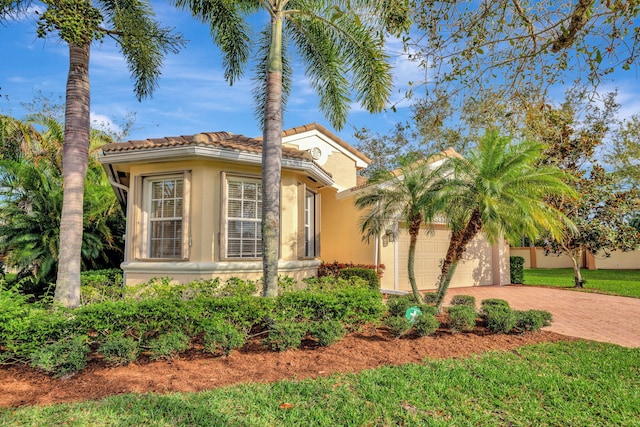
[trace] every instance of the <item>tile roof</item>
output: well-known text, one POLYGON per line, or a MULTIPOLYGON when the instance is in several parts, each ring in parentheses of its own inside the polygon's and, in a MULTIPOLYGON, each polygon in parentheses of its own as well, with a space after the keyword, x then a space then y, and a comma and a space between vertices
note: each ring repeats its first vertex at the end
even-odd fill
MULTIPOLYGON (((262 153, 262 140, 225 132, 207 132, 194 135, 137 140, 107 144, 101 147, 104 154, 110 153, 132 151, 141 151, 162 148, 192 146, 201 146, 216 147, 243 152, 256 153, 262 153)), ((313 161, 310 153, 288 147, 282 147, 282 153, 283 157, 308 160, 313 161)))

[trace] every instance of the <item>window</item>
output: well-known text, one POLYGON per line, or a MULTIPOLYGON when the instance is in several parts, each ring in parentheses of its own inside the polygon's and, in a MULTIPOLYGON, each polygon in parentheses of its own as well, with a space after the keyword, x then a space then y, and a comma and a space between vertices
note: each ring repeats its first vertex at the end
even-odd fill
POLYGON ((315 193, 306 190, 304 205, 304 233, 305 251, 304 253, 305 257, 316 257, 316 241, 315 234, 316 236, 315 224, 316 220, 315 215, 315 193))
POLYGON ((156 258, 183 259, 184 255, 184 198, 185 194, 184 175, 154 178, 145 178, 143 190, 145 201, 145 221, 143 257, 156 258))
POLYGON ((262 256, 261 228, 262 210, 262 186, 260 180, 248 178, 229 177, 226 182, 226 258, 257 258, 262 256))

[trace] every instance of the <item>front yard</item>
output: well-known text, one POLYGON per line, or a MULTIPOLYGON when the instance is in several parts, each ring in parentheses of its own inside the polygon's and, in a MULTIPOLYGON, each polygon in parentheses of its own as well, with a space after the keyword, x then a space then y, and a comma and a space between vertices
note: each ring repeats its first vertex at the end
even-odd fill
MULTIPOLYGON (((585 290, 590 291, 607 294, 631 297, 640 298, 640 270, 589 270, 583 269, 581 272, 583 277, 586 281, 585 290)), ((528 285, 538 285, 565 288, 574 288, 573 269, 524 269, 524 283, 528 285)))
POLYGON ((542 425, 603 426, 640 425, 638 409, 640 405, 640 350, 592 342, 577 341, 533 345, 506 352, 491 352, 465 359, 428 360, 421 364, 383 367, 354 374, 339 374, 313 380, 285 381, 269 384, 254 383, 198 393, 146 394, 128 394, 83 403, 0 409, 0 425, 151 426, 349 426, 380 425, 431 426, 469 426, 542 425))

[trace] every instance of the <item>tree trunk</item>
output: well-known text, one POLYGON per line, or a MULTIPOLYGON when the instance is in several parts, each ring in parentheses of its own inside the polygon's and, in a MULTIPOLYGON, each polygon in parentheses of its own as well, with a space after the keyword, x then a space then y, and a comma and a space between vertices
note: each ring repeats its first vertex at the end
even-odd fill
POLYGON ((465 228, 458 232, 452 234, 446 256, 443 262, 438 283, 436 304, 438 311, 442 311, 443 302, 458 262, 461 258, 471 240, 479 234, 483 225, 480 211, 476 209, 472 213, 468 223, 465 228))
POLYGON ((569 254, 573 264, 574 280, 574 287, 579 288, 583 288, 584 286, 583 280, 581 276, 580 264, 580 260, 582 256, 582 249, 576 249, 577 253, 572 251, 569 254))
POLYGON ((84 185, 88 164, 90 129, 90 99, 89 64, 90 42, 80 47, 69 42, 70 64, 66 89, 65 123, 63 153, 63 202, 61 215, 58 268, 55 295, 55 301, 66 307, 77 307, 80 303, 80 280, 81 252, 83 232, 83 201, 84 185))
POLYGON ((415 265, 415 254, 418 234, 419 234, 422 218, 420 214, 408 219, 410 220, 409 227, 410 241, 408 257, 408 274, 413 296, 420 305, 423 301, 418 289, 415 276, 414 263, 415 265))
POLYGON ((271 33, 271 42, 268 62, 267 83, 263 137, 262 162, 262 197, 263 201, 262 214, 262 239, 263 261, 263 296, 274 297, 278 295, 278 269, 280 226, 280 190, 282 143, 282 55, 281 51, 282 41, 282 19, 281 15, 272 16, 271 33))

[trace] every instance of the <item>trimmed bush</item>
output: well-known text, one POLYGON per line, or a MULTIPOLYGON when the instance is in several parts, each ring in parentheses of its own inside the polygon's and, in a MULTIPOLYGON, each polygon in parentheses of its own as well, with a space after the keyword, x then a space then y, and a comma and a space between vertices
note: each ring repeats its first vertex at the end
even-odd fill
POLYGON ((277 351, 284 351, 293 348, 299 348, 301 344, 302 340, 305 336, 307 331, 307 324, 301 322, 282 320, 277 320, 270 325, 268 334, 265 340, 266 345, 272 350, 277 351))
POLYGON ((170 359, 174 357, 179 353, 188 349, 190 344, 190 338, 182 332, 170 332, 159 336, 149 341, 148 346, 148 351, 149 349, 151 359, 155 360, 164 359, 170 359))
POLYGON ((374 269, 361 268, 357 268, 348 268, 344 269, 339 272, 339 277, 349 279, 352 277, 359 277, 367 281, 369 288, 376 290, 380 290, 380 280, 377 273, 374 269))
POLYGON ((413 328, 419 336, 425 336, 434 334, 440 325, 436 318, 434 314, 424 313, 416 319, 413 325, 413 328))
POLYGON ((524 266, 525 258, 518 256, 510 256, 510 282, 513 284, 522 284, 524 281, 524 266))
POLYGON ((465 305, 456 305, 448 308, 449 324, 450 329, 454 332, 467 331, 471 331, 475 326, 477 314, 476 309, 465 305))
POLYGON ((413 327, 410 321, 404 317, 395 316, 391 316, 385 320, 384 324, 388 329, 390 334, 395 337, 399 337, 407 333, 413 327))
POLYGON ((552 315, 550 312, 542 310, 529 310, 525 311, 515 311, 516 321, 515 328, 520 331, 536 331, 546 326, 550 326, 552 321, 552 315))
POLYGON ((476 298, 470 295, 457 295, 453 296, 449 304, 453 306, 458 305, 466 305, 474 308, 475 310, 476 298))
POLYGON ((494 306, 489 306, 485 307, 484 317, 487 328, 493 332, 500 333, 509 333, 515 326, 517 321, 515 312, 508 307, 498 305, 494 306))
POLYGON ((115 366, 125 366, 136 360, 139 354, 138 342, 134 339, 130 337, 126 337, 121 334, 115 334, 107 337, 99 347, 98 352, 103 355, 105 361, 109 364, 115 366))
POLYGON ((80 371, 86 366, 86 357, 89 352, 89 348, 85 342, 87 337, 79 336, 76 336, 68 338, 62 339, 52 344, 46 345, 39 350, 32 354, 30 362, 31 366, 41 369, 48 373, 53 374, 58 377, 80 371))
POLYGON ((481 312, 484 313, 489 309, 490 309, 496 306, 510 308, 509 304, 506 300, 500 299, 485 299, 481 301, 481 312))
POLYGON ((419 306, 415 298, 412 294, 407 294, 405 295, 391 295, 387 300, 387 305, 390 316, 405 316, 406 310, 412 306, 419 306))
POLYGON ((435 292, 428 292, 424 294, 423 295, 423 299, 425 304, 436 304, 437 300, 437 293, 435 292))
POLYGON ((228 356, 232 350, 242 347, 246 342, 247 335, 234 326, 221 319, 210 319, 204 327, 204 338, 205 349, 210 352, 216 354, 221 353, 228 356))
POLYGON ((318 343, 322 346, 329 346, 339 341, 346 335, 347 331, 343 324, 339 321, 335 320, 328 320, 324 321, 313 322, 310 327, 310 332, 313 337, 317 339, 318 343))

